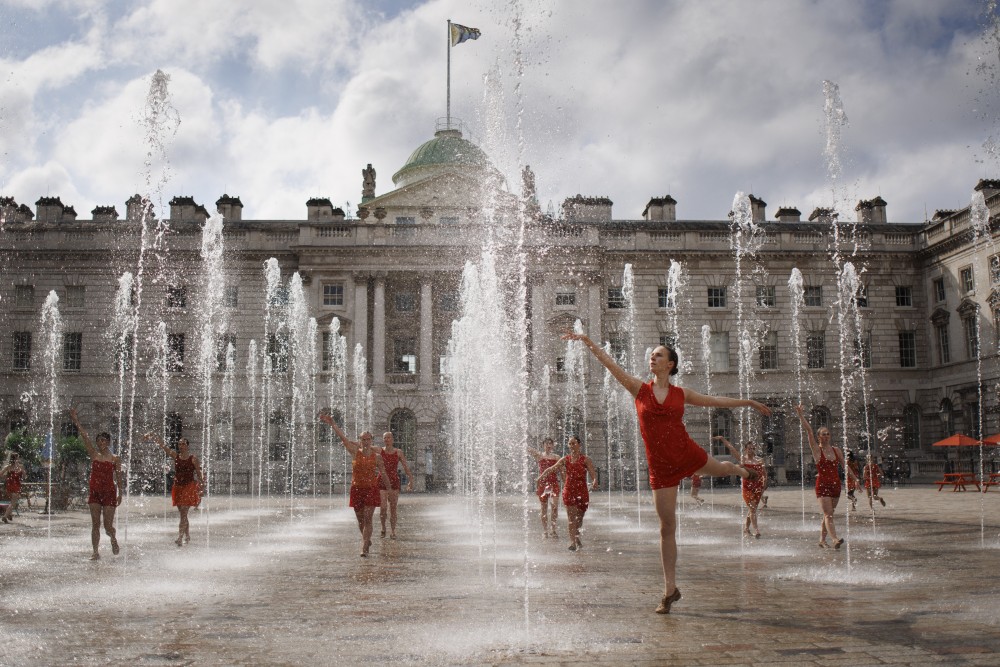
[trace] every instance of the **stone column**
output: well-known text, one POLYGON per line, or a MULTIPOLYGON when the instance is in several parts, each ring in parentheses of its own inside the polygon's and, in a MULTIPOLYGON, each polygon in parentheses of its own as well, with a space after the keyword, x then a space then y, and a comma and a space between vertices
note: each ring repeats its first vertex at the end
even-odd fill
POLYGON ((375 285, 373 309, 373 348, 372 352, 373 382, 375 386, 385 385, 386 352, 385 286, 386 273, 380 272, 375 275, 375 285))
POLYGON ((354 321, 352 329, 353 345, 347 352, 349 364, 353 354, 354 346, 360 343, 363 349, 367 347, 368 321, 367 300, 369 275, 365 273, 354 273, 353 277, 354 287, 354 321))
MULTIPOLYGON (((602 315, 605 295, 603 279, 600 274, 590 275, 587 287, 588 291, 588 319, 585 329, 589 337, 599 346, 604 346, 602 315)), ((587 371, 592 374, 596 372, 602 367, 591 354, 591 364, 587 371)))
MULTIPOLYGON (((548 318, 549 310, 545 295, 545 275, 541 273, 531 275, 530 281, 531 322, 532 334, 532 348, 529 352, 532 356, 532 373, 537 378, 541 378, 543 369, 548 361, 545 352, 552 344, 548 327, 548 318)), ((549 298, 555 298, 552 294, 549 298)))
POLYGON ((433 381, 435 362, 433 358, 433 348, 432 341, 433 331, 432 286, 428 279, 421 282, 420 301, 420 326, 419 349, 419 386, 423 389, 432 389, 433 381))

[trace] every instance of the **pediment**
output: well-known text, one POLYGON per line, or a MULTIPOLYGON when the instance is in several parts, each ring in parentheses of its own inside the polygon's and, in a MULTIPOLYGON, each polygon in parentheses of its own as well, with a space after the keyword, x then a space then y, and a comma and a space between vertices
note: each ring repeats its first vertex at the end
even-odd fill
POLYGON ((977 314, 979 309, 979 304, 967 297, 962 299, 962 300, 956 309, 960 316, 964 318, 977 314))
POLYGON ((993 289, 987 298, 987 301, 992 309, 995 310, 1000 309, 1000 290, 993 289))
MULTIPOLYGON (((420 209, 429 209, 436 216, 446 212, 464 212, 471 208, 481 209, 489 197, 488 184, 460 170, 449 170, 442 173, 437 173, 374 198, 364 204, 370 211, 380 206, 388 211, 390 220, 394 211, 411 211, 419 213, 420 209)), ((515 196, 502 190, 499 194, 501 199, 515 200, 515 196)))
POLYGON ((934 325, 938 326, 947 324, 950 318, 950 312, 940 307, 934 310, 930 317, 930 319, 934 325))

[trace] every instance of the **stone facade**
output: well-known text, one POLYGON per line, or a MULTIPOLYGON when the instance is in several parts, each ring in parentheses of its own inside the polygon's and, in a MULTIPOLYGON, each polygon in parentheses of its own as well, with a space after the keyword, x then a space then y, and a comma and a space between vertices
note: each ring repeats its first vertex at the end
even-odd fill
MULTIPOLYGON (((840 225, 841 256, 861 270, 860 343, 839 340, 838 275, 831 257, 833 234, 830 211, 819 209, 804 223, 795 207, 782 208, 768 221, 764 201, 752 196, 753 219, 765 237, 737 283, 731 222, 677 220, 678 203, 672 196, 652 197, 640 220, 614 219, 609 198, 576 196, 568 199, 558 220, 533 212, 526 226, 531 382, 537 387, 547 366, 555 393, 560 391, 561 332, 578 319, 592 336, 610 342, 634 335, 640 358, 645 348, 676 339, 685 359, 684 385, 732 397, 747 391, 776 410, 773 420, 751 422, 750 435, 766 442, 778 482, 799 480, 800 435, 791 406, 800 398, 850 449, 872 440, 880 456, 905 463, 916 479, 939 475, 945 460, 930 444, 951 432, 977 433, 982 399, 983 435, 998 431, 996 313, 1000 312, 1000 251, 971 229, 969 208, 941 212, 925 224, 888 223, 882 197, 857 203, 858 222, 840 225), (740 389, 738 322, 755 328, 751 383, 740 389), (636 319, 630 332, 617 296, 626 263, 633 265, 636 319), (800 340, 794 341, 789 276, 798 268, 809 295, 799 315, 800 340), (842 364, 865 367, 866 388, 841 404, 842 364), (687 283, 678 294, 670 293, 666 274, 672 260, 681 264, 687 283), (712 373, 706 374, 700 335, 705 324, 710 331, 712 373), (973 337, 978 334, 981 359, 977 362, 973 337)), ((223 195, 215 205, 227 217, 224 229, 227 326, 235 348, 236 404, 250 402, 252 390, 243 377, 250 339, 264 352, 265 260, 276 257, 284 277, 301 274, 310 312, 324 332, 336 316, 350 351, 361 345, 374 398, 372 421, 376 435, 392 426, 409 458, 418 489, 450 483, 441 361, 459 307, 458 288, 464 263, 478 255, 484 227, 484 184, 497 176, 453 131, 424 144, 396 175, 396 189, 375 197, 374 170, 364 172, 366 197, 355 219, 322 198, 310 199, 299 220, 246 220, 240 198, 223 195)), ((21 397, 39 386, 43 332, 38 330, 39 308, 51 289, 59 295, 66 333, 80 334, 73 350, 59 349, 61 398, 77 406, 85 422, 116 432, 120 390, 113 343, 105 335, 120 274, 138 269, 142 198, 128 200, 125 220, 111 207, 94 208, 93 220, 82 220, 56 197, 39 199, 37 215, 8 196, 0 200, 4 222, 0 236, 3 316, 0 321, 3 432, 38 417, 21 397)), ((187 357, 193 360, 202 228, 209 212, 190 197, 174 197, 163 237, 149 243, 144 255, 143 321, 165 321, 170 334, 185 334, 187 357), (178 304, 168 291, 182 286, 187 303, 178 304)), ((170 374, 169 413, 200 450, 199 383, 189 364, 170 374)), ((595 461, 607 461, 598 365, 589 363, 588 448, 595 461)), ((691 409, 686 420, 690 434, 703 443, 715 432, 739 436, 738 415, 691 409)), ((300 487, 326 489, 344 474, 341 454, 323 454, 304 449, 309 468, 300 487)), ((137 382, 137 423, 147 427, 166 419, 143 368, 137 382)), ((233 490, 249 491, 260 467, 246 447, 235 447, 233 490)), ((253 441, 251 426, 237 414, 233 419, 233 442, 253 441)), ((268 483, 284 490, 283 460, 268 461, 268 483)), ((1000 208, 1000 191, 991 180, 980 183, 991 212, 1000 208)), ((136 444, 134 464, 156 467, 159 457, 136 444)), ((517 197, 501 194, 496 209, 517 210, 517 197)), ((327 374, 319 372, 317 402, 324 405, 327 374)), ((270 424, 265 439, 286 437, 270 424)), ((141 344, 139 365, 152 353, 141 344)))

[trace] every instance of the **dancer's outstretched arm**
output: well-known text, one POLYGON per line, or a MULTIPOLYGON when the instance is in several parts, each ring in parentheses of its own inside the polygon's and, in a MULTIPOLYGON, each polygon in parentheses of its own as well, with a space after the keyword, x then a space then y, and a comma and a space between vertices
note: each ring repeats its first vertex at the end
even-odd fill
POLYGON ((771 410, 766 405, 750 399, 741 399, 728 397, 714 396, 702 394, 689 388, 684 388, 685 402, 690 405, 705 407, 733 408, 748 407, 752 408, 765 415, 771 415, 771 410))
POLYGON ((403 468, 404 472, 408 479, 407 490, 413 492, 413 476, 410 470, 404 453, 400 451, 399 461, 403 468))
POLYGON ((556 463, 549 467, 536 478, 536 484, 542 481, 542 479, 553 473, 559 473, 565 469, 566 457, 561 457, 556 463))
POLYGON ((742 459, 739 451, 732 445, 730 441, 723 436, 719 435, 715 435, 712 439, 722 442, 722 443, 736 460, 741 461, 742 459))
POLYGON ((91 459, 96 459, 98 454, 97 450, 86 431, 80 422, 75 408, 69 408, 69 416, 71 420, 76 427, 80 438, 84 445, 91 459))
POLYGON ((148 432, 143 435, 143 440, 153 442, 163 450, 166 455, 175 460, 177 459, 178 455, 176 451, 168 447, 157 435, 152 432, 148 432))
POLYGON ((340 439, 346 450, 352 454, 355 454, 360 450, 361 446, 359 442, 350 441, 342 430, 334 421, 330 415, 324 413, 319 415, 319 420, 329 425, 340 439))
POLYGON ((619 383, 635 397, 641 388, 643 383, 641 379, 630 374, 619 366, 613 358, 599 346, 594 343, 588 336, 568 331, 561 336, 562 340, 572 340, 582 342, 587 348, 608 370, 619 383))

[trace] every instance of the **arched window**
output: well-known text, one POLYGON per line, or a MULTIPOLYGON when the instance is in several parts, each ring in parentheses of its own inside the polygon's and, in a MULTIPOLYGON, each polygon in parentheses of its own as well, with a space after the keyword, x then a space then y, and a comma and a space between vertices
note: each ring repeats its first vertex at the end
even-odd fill
POLYGON ((915 404, 911 404, 904 407, 903 414, 903 421, 902 436, 904 449, 909 450, 918 450, 920 447, 920 407, 915 404))
POLYGON ((402 450, 407 460, 411 462, 415 461, 417 426, 417 418, 410 409, 400 409, 391 413, 389 421, 389 429, 393 434, 395 446, 402 450))
POLYGON ((982 427, 984 426, 985 416, 980 414, 980 403, 976 400, 971 400, 964 403, 965 411, 964 420, 966 424, 965 430, 966 434, 978 440, 983 436, 982 427))

